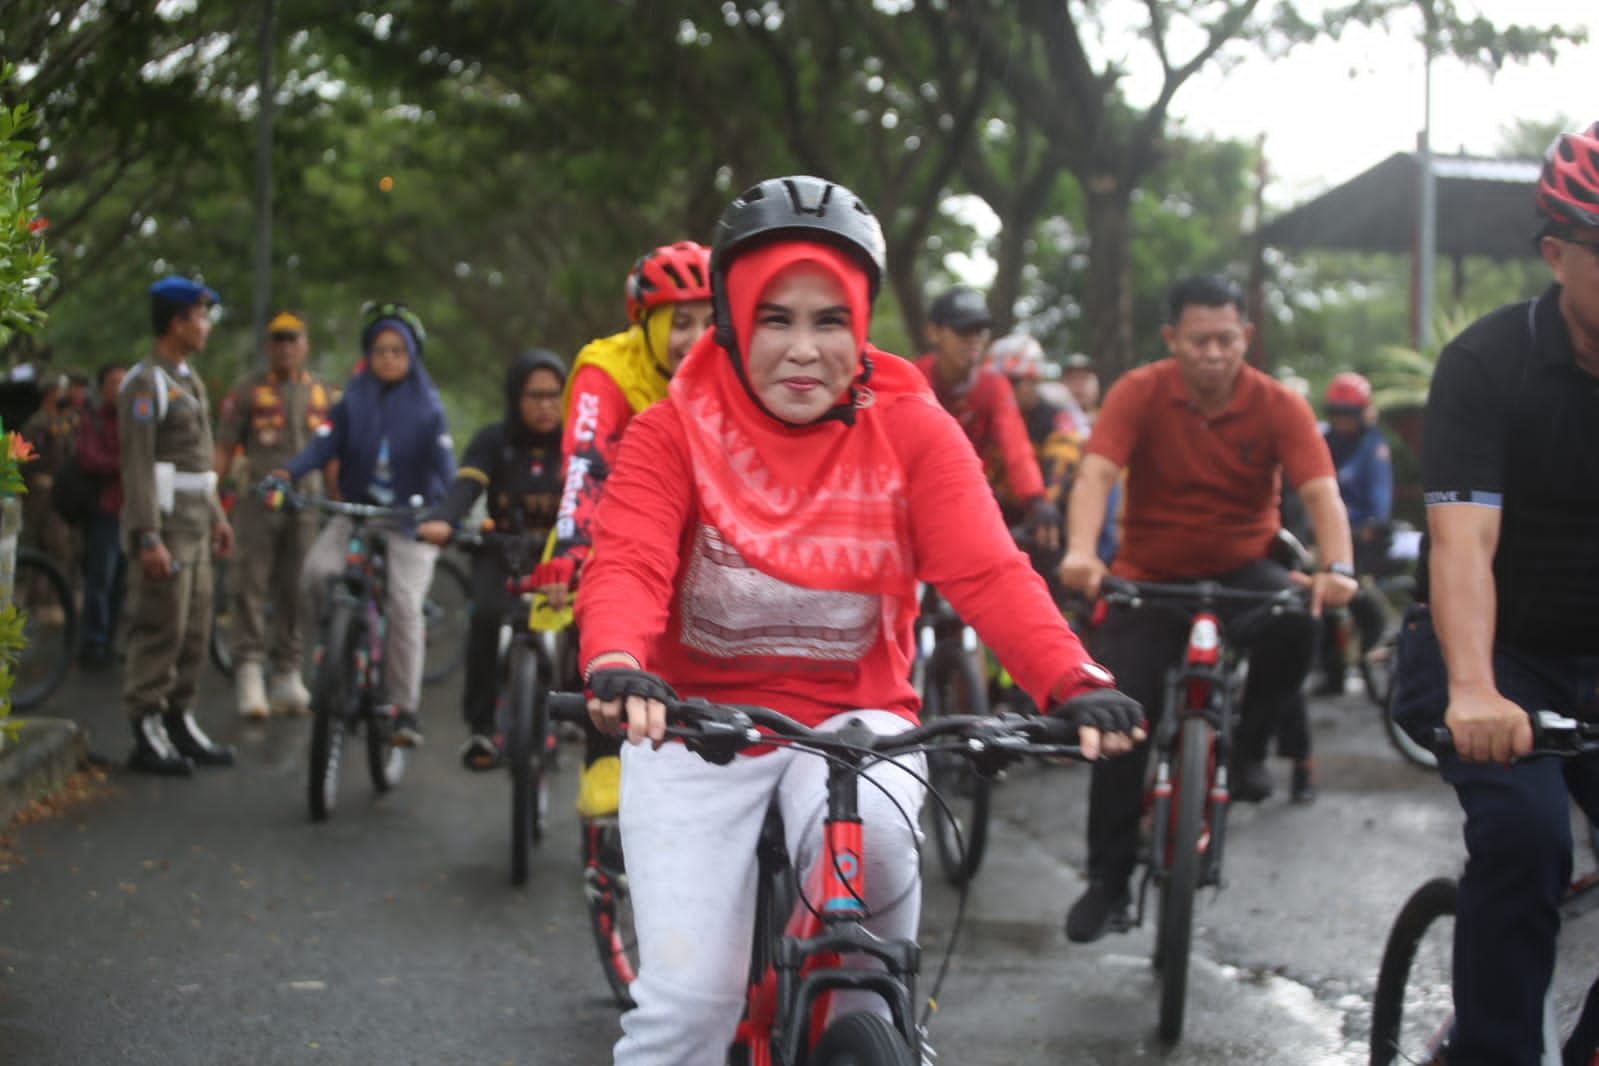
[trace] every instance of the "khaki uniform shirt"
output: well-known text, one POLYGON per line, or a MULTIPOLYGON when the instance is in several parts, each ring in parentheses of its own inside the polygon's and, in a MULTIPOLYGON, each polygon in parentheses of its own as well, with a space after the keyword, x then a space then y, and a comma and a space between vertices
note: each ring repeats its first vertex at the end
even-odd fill
POLYGON ((36 475, 53 476, 73 451, 76 426, 79 414, 76 409, 64 408, 54 413, 48 412, 41 408, 28 418, 22 426, 21 434, 34 448, 37 458, 25 468, 24 473, 31 478, 36 475))
MULTIPOLYGON (((283 467, 309 443, 316 431, 327 421, 332 402, 330 391, 315 375, 302 370, 294 380, 281 379, 274 370, 264 369, 245 376, 225 398, 218 417, 217 445, 230 455, 241 449, 245 458, 247 483, 239 487, 246 492, 274 470, 283 467)), ((295 486, 301 492, 314 495, 322 493, 321 472, 311 472, 295 486)))
POLYGON ((214 449, 207 394, 199 375, 186 364, 180 367, 153 354, 129 370, 117 399, 124 499, 120 522, 131 555, 138 556, 137 539, 141 531, 154 530, 183 537, 208 536, 213 525, 224 518, 213 480, 210 489, 174 488, 170 510, 163 510, 158 494, 158 464, 170 464, 179 479, 192 482, 212 471, 214 449))

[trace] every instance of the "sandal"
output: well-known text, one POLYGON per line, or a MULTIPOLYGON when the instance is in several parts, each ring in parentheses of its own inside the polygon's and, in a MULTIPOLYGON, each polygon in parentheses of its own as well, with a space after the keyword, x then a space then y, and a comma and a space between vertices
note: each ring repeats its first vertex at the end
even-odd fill
POLYGON ((493 739, 483 734, 473 734, 462 747, 460 752, 463 765, 466 769, 476 772, 492 771, 501 765, 501 754, 499 748, 493 739))

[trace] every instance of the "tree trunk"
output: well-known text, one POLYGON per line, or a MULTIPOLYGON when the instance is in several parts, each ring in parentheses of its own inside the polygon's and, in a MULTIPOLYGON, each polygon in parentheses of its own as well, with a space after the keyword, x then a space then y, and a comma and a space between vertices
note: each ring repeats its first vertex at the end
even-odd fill
POLYGON ((1090 175, 1083 183, 1086 200, 1089 238, 1088 263, 1084 310, 1088 334, 1088 352, 1096 362, 1104 387, 1108 389, 1113 381, 1135 365, 1137 353, 1132 336, 1132 288, 1130 282, 1130 224, 1129 197, 1125 188, 1110 175, 1090 175))

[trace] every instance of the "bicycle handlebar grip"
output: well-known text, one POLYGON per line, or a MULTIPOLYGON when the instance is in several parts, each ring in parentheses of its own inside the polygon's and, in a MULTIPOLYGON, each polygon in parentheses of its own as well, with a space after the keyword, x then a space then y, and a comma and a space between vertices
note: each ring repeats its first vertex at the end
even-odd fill
POLYGON ((550 717, 555 720, 579 722, 586 721, 588 717, 586 694, 579 692, 549 692, 547 698, 547 707, 550 717))

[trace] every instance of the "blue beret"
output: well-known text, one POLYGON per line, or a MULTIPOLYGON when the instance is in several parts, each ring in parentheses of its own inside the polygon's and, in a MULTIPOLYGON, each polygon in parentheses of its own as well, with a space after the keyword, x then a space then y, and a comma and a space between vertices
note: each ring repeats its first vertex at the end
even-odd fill
POLYGON ((195 281, 174 274, 161 279, 151 285, 149 292, 151 296, 186 305, 192 305, 198 303, 203 295, 211 304, 220 304, 220 297, 216 291, 195 281))

